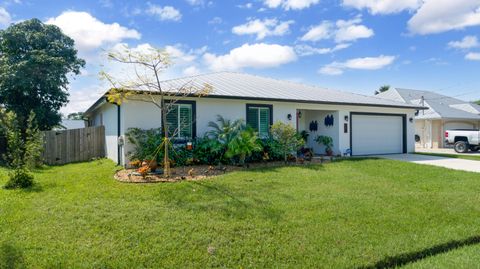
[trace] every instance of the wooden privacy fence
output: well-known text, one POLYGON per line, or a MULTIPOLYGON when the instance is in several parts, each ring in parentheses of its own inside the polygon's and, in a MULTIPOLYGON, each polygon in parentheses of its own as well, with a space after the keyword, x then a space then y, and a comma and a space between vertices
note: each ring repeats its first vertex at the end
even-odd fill
POLYGON ((44 132, 44 147, 43 158, 45 163, 49 165, 57 165, 84 161, 88 161, 94 158, 98 158, 105 157, 105 130, 104 126, 97 126, 95 127, 88 127, 79 129, 75 129, 58 131, 48 131, 44 132))

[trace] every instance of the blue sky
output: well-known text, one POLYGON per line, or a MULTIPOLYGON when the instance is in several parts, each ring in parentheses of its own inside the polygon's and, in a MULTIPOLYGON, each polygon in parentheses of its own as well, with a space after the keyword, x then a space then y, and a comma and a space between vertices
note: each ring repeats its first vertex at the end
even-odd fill
POLYGON ((480 0, 265 0, 235 1, 221 0, 129 1, 112 0, 94 1, 50 1, 12 0, 0 2, 0 27, 5 28, 11 23, 35 17, 58 26, 75 40, 80 56, 87 60, 87 65, 82 75, 72 79, 70 90, 71 103, 61 111, 65 113, 84 110, 108 88, 98 77, 98 70, 111 68, 104 56, 105 52, 123 44, 131 48, 161 47, 166 48, 174 58, 175 64, 163 77, 168 78, 225 70, 239 71, 370 95, 382 85, 430 90, 468 100, 480 99, 480 0))

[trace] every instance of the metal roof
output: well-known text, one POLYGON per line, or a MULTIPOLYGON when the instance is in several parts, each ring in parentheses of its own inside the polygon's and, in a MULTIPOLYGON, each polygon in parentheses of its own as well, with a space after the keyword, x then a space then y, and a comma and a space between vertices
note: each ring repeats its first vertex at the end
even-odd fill
MULTIPOLYGON (((409 103, 404 103, 381 98, 334 90, 288 81, 235 72, 219 72, 206 74, 162 81, 161 84, 164 91, 174 91, 186 86, 202 88, 206 84, 212 86, 212 91, 205 98, 225 98, 255 100, 263 100, 289 102, 312 103, 364 106, 389 107, 398 108, 423 109, 421 106, 409 103)), ((90 112, 94 110, 93 106, 86 111, 90 112)))
POLYGON ((379 97, 397 101, 401 101, 407 103, 426 106, 430 109, 418 114, 417 119, 461 119, 480 120, 480 106, 475 104, 458 99, 433 92, 399 88, 393 88, 377 95, 379 97), (424 101, 422 102, 422 96, 424 101))

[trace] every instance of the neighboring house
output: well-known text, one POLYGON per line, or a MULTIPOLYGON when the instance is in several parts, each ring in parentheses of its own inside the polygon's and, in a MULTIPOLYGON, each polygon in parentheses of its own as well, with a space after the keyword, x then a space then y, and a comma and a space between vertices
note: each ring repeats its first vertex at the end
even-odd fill
POLYGON ((53 129, 58 130, 63 130, 74 129, 85 128, 86 125, 84 120, 78 120, 62 119, 62 120, 59 127, 53 129))
MULTIPOLYGON (((350 151, 355 155, 389 154, 413 152, 415 147, 414 135, 415 131, 414 115, 417 110, 422 109, 420 105, 402 103, 379 98, 332 90, 296 83, 240 73, 220 72, 191 77, 162 81, 162 88, 167 91, 186 84, 201 88, 206 83, 213 87, 213 91, 207 96, 199 98, 192 96, 176 103, 177 108, 167 115, 170 125, 177 127, 180 122, 184 123, 177 137, 190 139, 203 135, 209 130, 208 122, 215 121, 217 114, 227 119, 245 119, 246 123, 256 129, 261 137, 268 135, 270 125, 274 122, 280 121, 292 124, 299 132, 306 129, 310 134, 308 144, 318 154, 324 154, 324 149, 313 140, 319 135, 327 135, 333 137, 335 154, 343 154, 350 151)), ((103 96, 85 112, 90 126, 105 125, 106 131, 106 148, 107 156, 123 165, 128 163, 128 152, 134 149, 125 140, 124 135, 129 128, 135 127, 144 129, 159 128, 161 124, 160 110, 152 104, 147 102, 128 100, 120 105, 112 104, 103 96)))
POLYGON ((430 148, 439 148, 446 147, 445 140, 445 131, 455 129, 478 129, 480 126, 480 107, 479 105, 443 95, 434 92, 397 88, 393 88, 375 96, 409 104, 424 106, 430 108, 427 110, 419 111, 416 116, 416 123, 417 147, 430 148))

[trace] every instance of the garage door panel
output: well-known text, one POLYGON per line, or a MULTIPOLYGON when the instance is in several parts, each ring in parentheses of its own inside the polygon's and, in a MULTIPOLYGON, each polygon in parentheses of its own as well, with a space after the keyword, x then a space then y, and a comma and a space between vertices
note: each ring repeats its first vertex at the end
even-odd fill
POLYGON ((403 116, 381 115, 360 115, 352 115, 352 151, 353 155, 363 155, 386 154, 394 154, 403 153, 403 138, 404 134, 403 129, 403 116))

